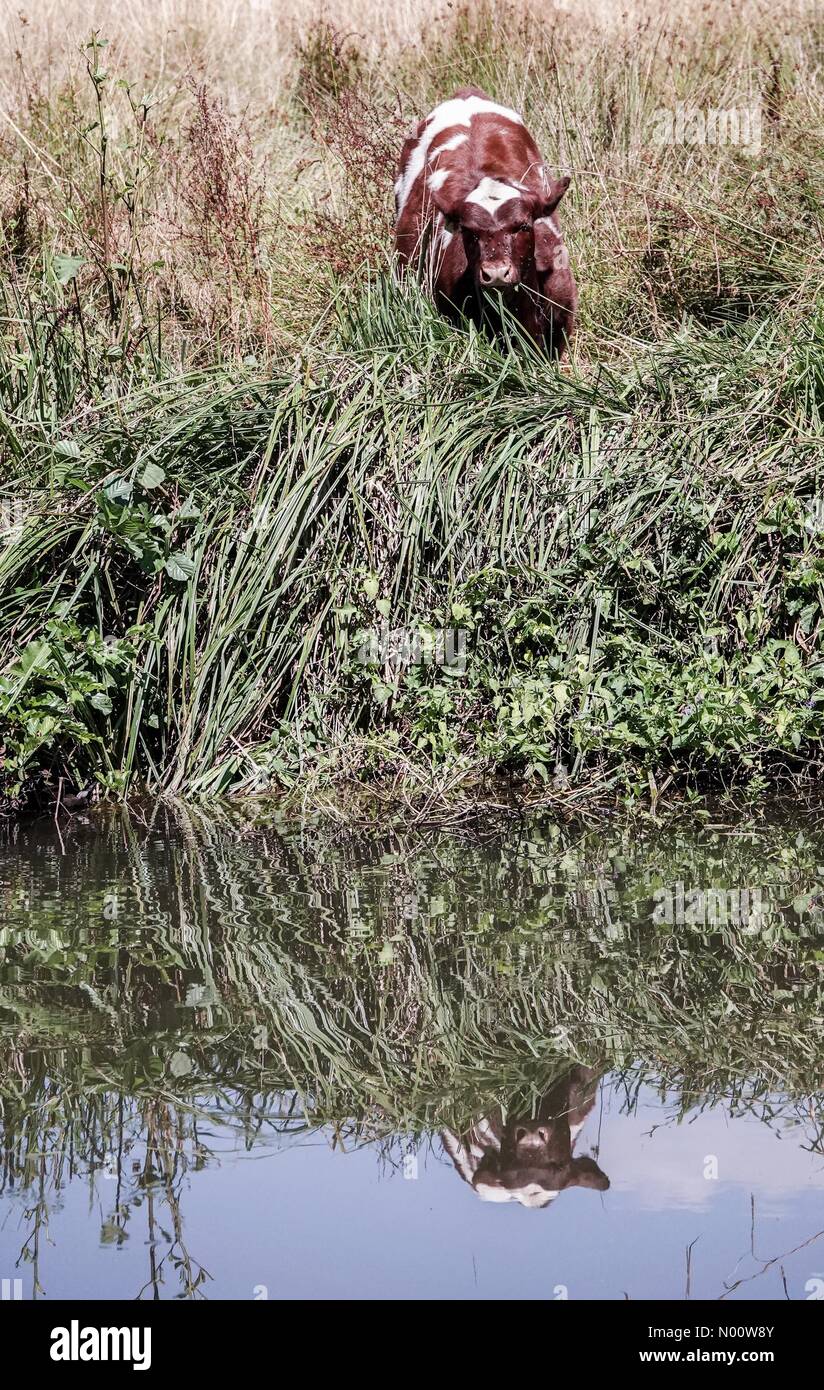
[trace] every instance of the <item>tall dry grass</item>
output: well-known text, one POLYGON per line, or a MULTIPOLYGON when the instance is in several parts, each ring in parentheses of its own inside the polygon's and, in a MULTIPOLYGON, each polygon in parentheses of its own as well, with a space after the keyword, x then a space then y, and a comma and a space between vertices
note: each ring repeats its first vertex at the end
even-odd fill
MULTIPOLYGON (((625 336, 659 336, 702 295, 695 278, 736 286, 743 268, 777 267, 785 250, 820 276, 820 261, 809 253, 821 234, 816 198, 802 186, 813 178, 816 138, 824 124, 820 76, 820 10, 811 0, 730 0, 718 5, 671 5, 639 0, 618 7, 591 0, 468 6, 433 0, 387 7, 360 0, 307 6, 295 0, 167 0, 163 3, 41 3, 23 10, 3 0, 0 60, 0 245, 15 282, 41 304, 55 255, 82 258, 76 285, 93 325, 102 302, 109 350, 149 349, 182 365, 294 348, 320 316, 335 282, 385 260, 391 239, 391 187, 397 150, 407 124, 460 83, 475 80, 524 111, 550 161, 571 170, 575 182, 565 208, 567 232, 583 287, 583 323, 599 327, 598 355, 625 336), (679 101, 720 108, 758 105, 764 116, 764 148, 753 161, 734 148, 711 151, 656 146, 651 133, 656 112, 679 101), (106 46, 89 53, 92 33, 106 46)), ((72 317, 76 310, 59 294, 44 312, 72 317)))

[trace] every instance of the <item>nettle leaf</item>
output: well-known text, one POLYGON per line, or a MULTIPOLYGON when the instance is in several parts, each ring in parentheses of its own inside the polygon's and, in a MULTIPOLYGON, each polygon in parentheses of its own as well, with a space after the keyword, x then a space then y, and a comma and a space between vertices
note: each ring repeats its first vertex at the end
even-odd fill
POLYGON ((53 263, 56 278, 59 284, 65 285, 72 281, 87 262, 81 257, 63 254, 56 256, 53 263))
POLYGON ((195 573, 195 562, 188 556, 178 551, 167 558, 164 568, 169 577, 180 582, 187 582, 195 573))
POLYGON ((104 495, 109 501, 121 503, 125 503, 131 498, 133 491, 133 485, 130 479, 122 477, 118 477, 113 480, 104 487, 104 495))
POLYGON ((141 486, 145 489, 150 490, 160 486, 165 481, 166 475, 164 469, 158 465, 153 463, 148 463, 141 474, 139 481, 141 486))
POLYGON ((53 445, 53 453, 62 458, 77 460, 82 457, 82 452, 79 444, 74 440, 60 441, 53 445))

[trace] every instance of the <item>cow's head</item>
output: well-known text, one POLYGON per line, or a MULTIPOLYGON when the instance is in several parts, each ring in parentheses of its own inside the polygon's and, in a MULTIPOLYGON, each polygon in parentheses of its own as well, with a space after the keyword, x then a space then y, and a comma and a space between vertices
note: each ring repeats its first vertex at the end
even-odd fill
POLYGON ((562 1127, 555 1121, 544 1122, 521 1119, 509 1121, 504 1127, 499 1150, 488 1149, 472 1177, 472 1186, 482 1199, 488 1201, 516 1201, 527 1207, 545 1207, 563 1190, 576 1186, 603 1191, 609 1189, 609 1180, 591 1157, 572 1157, 568 1126, 562 1127))
POLYGON ((433 195, 449 231, 461 234, 468 264, 477 288, 483 292, 504 292, 514 290, 527 276, 536 256, 536 238, 535 223, 554 212, 570 183, 569 177, 547 182, 545 190, 537 192, 521 185, 484 177, 468 192, 464 189, 456 192, 450 187, 455 181, 451 179, 433 195))
POLYGON ((609 1179, 591 1156, 574 1157, 574 1146, 586 1118, 593 1107, 599 1078, 595 1070, 576 1064, 543 1096, 529 1119, 516 1112, 505 1119, 500 1105, 458 1135, 449 1130, 442 1131, 443 1146, 460 1174, 484 1202, 518 1202, 525 1207, 546 1208, 561 1191, 576 1186, 603 1192, 609 1188, 609 1179))

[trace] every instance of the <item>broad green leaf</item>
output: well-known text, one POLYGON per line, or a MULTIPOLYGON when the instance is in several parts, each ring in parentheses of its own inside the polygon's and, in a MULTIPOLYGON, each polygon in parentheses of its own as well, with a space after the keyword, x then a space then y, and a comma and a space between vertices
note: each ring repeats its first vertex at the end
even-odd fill
POLYGON ((188 556, 180 551, 167 557, 164 568, 169 577, 180 582, 186 582, 194 575, 196 567, 195 562, 188 556))
POLYGON ((65 254, 56 255, 53 263, 56 278, 59 284, 66 285, 74 278, 86 263, 84 258, 65 254))
POLYGON ((150 490, 160 486, 165 480, 166 475, 164 469, 158 465, 153 463, 148 463, 139 478, 140 485, 145 489, 150 490))

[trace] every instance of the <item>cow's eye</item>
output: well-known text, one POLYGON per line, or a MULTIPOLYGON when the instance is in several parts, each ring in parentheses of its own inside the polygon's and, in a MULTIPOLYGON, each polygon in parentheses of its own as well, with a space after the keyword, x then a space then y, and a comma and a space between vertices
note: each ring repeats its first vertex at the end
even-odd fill
POLYGON ((524 222, 516 228, 517 232, 527 232, 531 230, 531 226, 528 222, 524 222))

